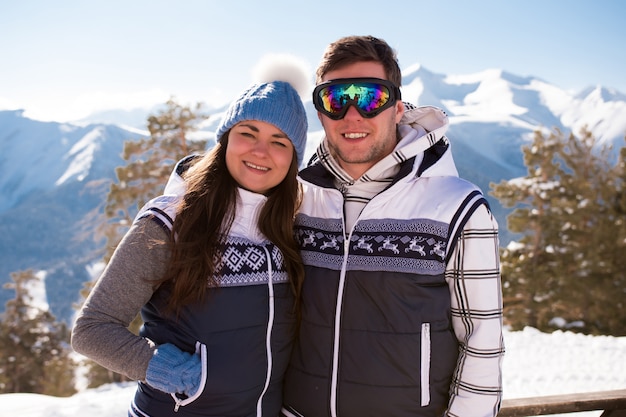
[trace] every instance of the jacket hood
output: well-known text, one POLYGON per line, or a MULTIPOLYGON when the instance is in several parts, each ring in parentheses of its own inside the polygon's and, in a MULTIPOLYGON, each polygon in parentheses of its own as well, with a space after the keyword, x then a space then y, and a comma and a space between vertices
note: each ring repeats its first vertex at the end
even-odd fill
POLYGON ((453 160, 449 140, 445 135, 449 126, 449 120, 447 115, 442 109, 432 106, 416 106, 405 102, 405 112, 399 124, 399 131, 402 138, 396 147, 394 153, 399 151, 408 157, 415 157, 412 168, 413 176, 425 177, 432 176, 453 176, 458 177, 458 172, 453 160))
POLYGON ((186 191, 186 185, 182 175, 189 167, 192 161, 201 155, 190 155, 178 161, 171 173, 167 183, 166 184, 164 192, 164 195, 170 195, 183 196, 186 191))

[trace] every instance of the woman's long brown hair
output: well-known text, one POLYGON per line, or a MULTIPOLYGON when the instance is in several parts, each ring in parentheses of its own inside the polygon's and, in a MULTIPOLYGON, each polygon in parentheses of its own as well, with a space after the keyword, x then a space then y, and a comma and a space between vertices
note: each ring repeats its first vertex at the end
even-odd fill
MULTIPOLYGON (((228 143, 228 131, 211 151, 196 160, 184 175, 187 186, 187 190, 178 208, 171 236, 172 253, 163 281, 171 281, 172 295, 169 301, 168 308, 178 314, 184 305, 203 301, 207 295, 208 288, 217 286, 215 266, 221 255, 220 249, 236 215, 237 184, 226 167, 226 150, 228 143)), ((304 270, 298 246, 294 236, 293 225, 296 212, 301 202, 302 191, 296 177, 298 169, 295 149, 291 165, 284 180, 267 194, 268 198, 263 207, 259 216, 259 230, 281 250, 296 303, 294 308, 298 309, 298 302, 304 276, 304 270)))

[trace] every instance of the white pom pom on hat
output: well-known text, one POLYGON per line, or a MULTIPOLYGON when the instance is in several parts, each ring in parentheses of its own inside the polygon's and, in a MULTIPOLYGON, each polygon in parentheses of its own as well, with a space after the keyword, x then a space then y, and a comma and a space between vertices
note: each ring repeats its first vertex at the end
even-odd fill
POLYGON ((303 98, 309 91, 310 71, 308 66, 304 61, 293 55, 285 54, 268 54, 263 56, 252 70, 253 79, 255 83, 265 83, 275 81, 283 81, 289 83, 303 98))
POLYGON ((249 87, 229 106, 216 131, 216 136, 218 140, 237 123, 246 120, 258 120, 273 124, 288 136, 295 146, 299 166, 302 161, 306 145, 308 125, 305 110, 300 95, 304 95, 308 88, 308 76, 306 65, 299 59, 291 55, 271 54, 263 57, 253 69, 253 76, 256 83, 249 87))

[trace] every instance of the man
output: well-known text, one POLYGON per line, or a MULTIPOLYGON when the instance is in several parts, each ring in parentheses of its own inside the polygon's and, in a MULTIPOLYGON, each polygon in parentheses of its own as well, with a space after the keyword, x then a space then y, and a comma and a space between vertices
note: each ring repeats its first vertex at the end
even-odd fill
POLYGON ((325 133, 313 162, 299 174, 306 194, 295 224, 305 266, 300 333, 286 377, 283 415, 288 416, 322 417, 403 416, 496 416, 501 402, 502 314, 497 225, 479 188, 458 177, 446 133, 448 117, 438 108, 406 106, 400 99, 401 74, 393 48, 379 38, 355 36, 340 39, 328 46, 318 70, 313 100, 325 133))

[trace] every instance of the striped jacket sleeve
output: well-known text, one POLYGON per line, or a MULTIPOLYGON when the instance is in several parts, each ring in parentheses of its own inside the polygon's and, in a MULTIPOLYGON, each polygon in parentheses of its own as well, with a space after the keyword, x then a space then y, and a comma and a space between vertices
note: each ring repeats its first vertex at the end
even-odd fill
POLYGON ((457 241, 452 255, 446 267, 446 279, 450 288, 453 328, 459 342, 460 352, 450 391, 451 396, 446 416, 455 417, 481 417, 496 416, 500 407, 502 396, 502 363, 504 352, 502 325, 503 313, 499 256, 498 225, 486 206, 482 205, 471 215, 457 241))

